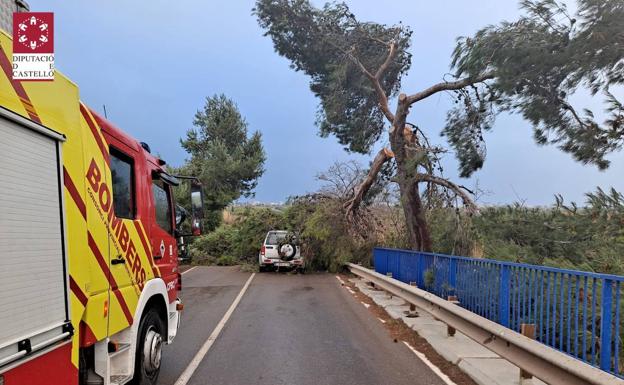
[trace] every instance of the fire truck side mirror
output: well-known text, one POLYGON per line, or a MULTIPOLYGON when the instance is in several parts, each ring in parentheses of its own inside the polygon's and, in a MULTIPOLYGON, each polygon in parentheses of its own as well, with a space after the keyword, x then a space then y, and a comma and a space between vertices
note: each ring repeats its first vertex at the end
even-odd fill
POLYGON ((191 180, 191 207, 192 211, 191 216, 191 226, 193 235, 202 235, 202 220, 204 216, 203 213, 203 204, 202 187, 200 183, 195 180, 191 180))

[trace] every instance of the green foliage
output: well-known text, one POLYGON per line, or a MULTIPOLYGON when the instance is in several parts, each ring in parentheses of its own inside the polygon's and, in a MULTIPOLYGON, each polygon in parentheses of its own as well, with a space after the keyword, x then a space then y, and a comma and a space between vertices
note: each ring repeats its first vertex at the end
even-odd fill
POLYGON ((232 254, 240 259, 253 260, 257 257, 261 246, 268 231, 276 229, 283 229, 283 214, 276 210, 267 208, 257 209, 246 208, 240 215, 240 219, 232 226, 237 230, 236 245, 232 254))
MULTIPOLYGON (((224 95, 217 95, 207 98, 203 109, 197 112, 193 123, 195 128, 188 131, 185 139, 181 140, 181 145, 191 156, 185 165, 176 171, 182 174, 197 176, 201 181, 203 187, 206 219, 205 224, 208 229, 214 229, 220 221, 221 210, 241 196, 251 197, 258 180, 264 171, 265 154, 261 141, 261 135, 257 130, 248 138, 248 124, 241 115, 235 103, 224 95)), ((180 197, 188 208, 188 194, 180 197)))
POLYGON ((438 252, 459 255, 465 255, 533 264, 614 274, 624 274, 624 195, 612 189, 608 193, 598 188, 595 192, 587 194, 587 202, 582 208, 573 203, 566 205, 561 197, 557 197, 555 204, 551 207, 528 207, 518 204, 481 208, 479 215, 473 217, 459 216, 451 210, 438 210, 433 212, 430 218, 434 248, 438 252))
POLYGON ((303 230, 300 236, 307 246, 306 250, 310 255, 310 261, 312 266, 319 269, 328 269, 331 271, 336 271, 340 268, 340 264, 344 262, 356 259, 361 259, 362 255, 344 227, 343 218, 341 218, 341 211, 336 206, 341 202, 328 200, 317 206, 303 224, 303 230))
POLYGON ((454 209, 442 208, 433 208, 427 212, 427 220, 430 226, 432 240, 436 251, 447 254, 456 255, 475 255, 475 245, 480 237, 474 228, 472 218, 466 215, 459 215, 458 211, 454 209))
POLYGON ((192 244, 191 253, 193 260, 199 263, 214 264, 220 264, 220 258, 225 256, 232 259, 237 263, 255 262, 264 238, 269 230, 282 228, 283 215, 275 210, 263 208, 246 208, 237 214, 237 217, 232 224, 222 224, 213 231, 196 239, 192 244))
POLYGON ((492 104, 485 98, 480 95, 478 87, 470 89, 458 90, 454 92, 456 96, 455 102, 457 106, 448 111, 445 126, 441 134, 447 138, 448 142, 455 151, 456 156, 459 161, 460 177, 468 177, 475 171, 483 167, 486 155, 486 146, 482 135, 486 131, 490 131, 494 122, 494 112, 492 104))
POLYGON ((216 228, 215 230, 194 239, 191 248, 192 259, 196 261, 209 259, 211 261, 223 255, 230 255, 237 241, 237 234, 236 230, 223 225, 216 228))
POLYGON ((624 27, 624 3, 620 0, 578 0, 578 12, 572 16, 564 4, 553 0, 525 0, 520 3, 526 14, 514 22, 506 22, 486 27, 471 37, 460 38, 454 51, 452 64, 456 76, 475 76, 489 72, 493 79, 486 84, 463 93, 457 92, 457 107, 449 112, 445 134, 459 155, 462 175, 468 175, 481 166, 482 161, 477 144, 483 147, 482 130, 490 130, 492 117, 499 111, 517 112, 533 125, 535 139, 540 144, 554 143, 583 163, 594 164, 603 169, 609 165, 606 155, 624 147, 624 107, 610 92, 610 88, 624 83, 624 45, 621 40, 624 27), (609 117, 602 123, 597 122, 592 111, 573 107, 570 100, 577 90, 587 88, 594 95, 602 92, 609 117))
MULTIPOLYGON (((462 255, 614 274, 624 274, 624 195, 612 189, 608 191, 598 190, 587 195, 587 202, 581 207, 573 203, 566 205, 560 196, 552 207, 526 207, 520 204, 501 206, 482 207, 478 215, 470 216, 453 209, 435 209, 428 214, 435 251, 446 254, 462 255)), ((284 229, 296 232, 302 245, 302 251, 311 269, 338 271, 346 261, 371 265, 372 248, 376 246, 407 248, 408 242, 400 207, 373 205, 363 221, 369 224, 375 223, 374 229, 362 234, 346 221, 341 200, 317 194, 292 198, 283 211, 263 208, 244 208, 236 211, 236 219, 230 224, 222 224, 213 232, 200 237, 193 243, 191 252, 196 262, 210 264, 221 263, 220 257, 234 258, 237 263, 254 263, 267 230, 284 229)))
POLYGON ((339 200, 318 195, 316 196, 306 196, 294 198, 292 204, 287 208, 285 215, 291 225, 299 234, 303 247, 302 251, 312 269, 318 269, 336 271, 340 268, 340 264, 349 260, 353 257, 353 240, 347 232, 344 226, 344 220, 341 216, 340 204, 339 200))
POLYGON ((232 266, 238 264, 238 260, 235 258, 231 256, 221 256, 216 259, 215 264, 219 266, 232 266))
MULTIPOLYGON (((237 263, 254 264, 267 231, 278 229, 290 230, 297 234, 308 268, 319 270, 339 271, 346 262, 359 262, 370 266, 371 251, 379 239, 374 233, 364 239, 359 235, 355 235, 349 230, 342 207, 342 202, 338 199, 320 195, 311 195, 293 198, 283 211, 264 208, 247 208, 236 210, 234 222, 221 224, 214 232, 200 237, 193 243, 191 251, 194 262, 202 264, 220 264, 222 256, 232 257, 237 263)), ((389 235, 387 239, 400 239, 399 235, 389 235)))
POLYGON ((360 69, 357 61, 370 71, 375 71, 385 61, 390 40, 397 43, 397 54, 380 80, 384 92, 390 97, 398 92, 401 78, 411 66, 411 55, 407 51, 410 43, 411 29, 401 25, 391 26, 357 21, 345 3, 328 3, 322 8, 313 7, 308 0, 257 0, 254 12, 261 26, 272 39, 277 52, 291 61, 292 68, 305 73, 311 77, 310 89, 321 101, 317 120, 322 137, 332 134, 351 151, 366 153, 379 138, 384 128, 385 117, 380 109, 376 92, 369 79, 360 69))
POLYGON ((435 282, 435 273, 433 269, 427 269, 424 273, 424 282, 426 287, 429 288, 433 287, 433 286, 435 282))

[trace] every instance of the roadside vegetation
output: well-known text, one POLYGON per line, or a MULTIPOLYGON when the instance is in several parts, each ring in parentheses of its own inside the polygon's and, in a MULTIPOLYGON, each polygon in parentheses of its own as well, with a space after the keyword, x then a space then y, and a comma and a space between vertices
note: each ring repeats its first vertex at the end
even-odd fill
MULTIPOLYGON (((553 205, 546 207, 529 207, 521 203, 499 206, 482 206, 476 215, 461 208, 436 207, 428 210, 427 219, 430 224, 434 251, 442 253, 496 259, 614 274, 624 274, 624 196, 616 191, 597 190, 587 194, 585 203, 566 202, 561 196, 553 197, 553 205)), ((347 261, 371 265, 372 247, 379 246, 410 249, 410 242, 397 192, 385 188, 379 190, 374 199, 364 202, 358 222, 346 219, 345 212, 351 186, 357 182, 365 171, 352 163, 337 164, 317 178, 325 184, 318 192, 289 199, 282 207, 233 206, 225 210, 222 222, 214 231, 196 239, 191 248, 194 263, 207 264, 254 264, 267 231, 275 229, 289 229, 299 234, 305 256, 311 269, 336 271, 347 261)))

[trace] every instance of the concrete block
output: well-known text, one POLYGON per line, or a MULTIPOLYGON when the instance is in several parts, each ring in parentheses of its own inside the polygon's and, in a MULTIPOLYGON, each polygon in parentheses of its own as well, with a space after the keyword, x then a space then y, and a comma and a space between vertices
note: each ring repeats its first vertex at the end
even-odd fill
POLYGON ((371 297, 376 304, 384 308, 394 305, 395 306, 405 305, 407 303, 402 299, 400 298, 395 296, 391 297, 384 293, 383 295, 374 295, 371 297))
POLYGON ((464 335, 458 332, 455 336, 451 337, 447 336, 446 329, 442 330, 435 328, 419 334, 429 342, 435 350, 447 360, 457 365, 461 360, 469 358, 499 358, 498 355, 479 345, 464 335))
POLYGON ((374 289, 364 281, 360 281, 355 283, 355 286, 363 293, 370 296, 374 293, 381 293, 385 294, 385 292, 383 291, 376 290, 374 289))
POLYGON ((370 297, 371 296, 376 294, 374 293, 383 293, 378 291, 373 290, 365 285, 356 285, 356 288, 361 292, 370 297))
POLYGON ((458 366, 475 381, 478 385, 498 385, 502 384, 509 385, 519 385, 519 369, 501 358, 490 359, 490 358, 470 358, 461 361, 458 366))
POLYGON ((417 313, 418 311, 419 317, 411 318, 405 317, 403 320, 408 326, 420 334, 421 332, 425 332, 433 328, 437 328, 444 329, 444 332, 446 332, 446 325, 443 323, 434 319, 430 316, 426 312, 419 308, 415 308, 417 313))
POLYGON ((466 358, 461 361, 458 366, 476 382, 480 385, 546 385, 545 383, 536 378, 520 382, 520 369, 509 362, 501 358, 466 358))
POLYGON ((404 317, 406 311, 409 311, 409 306, 407 305, 390 305, 386 307, 385 308, 386 312, 394 319, 400 319, 404 317))

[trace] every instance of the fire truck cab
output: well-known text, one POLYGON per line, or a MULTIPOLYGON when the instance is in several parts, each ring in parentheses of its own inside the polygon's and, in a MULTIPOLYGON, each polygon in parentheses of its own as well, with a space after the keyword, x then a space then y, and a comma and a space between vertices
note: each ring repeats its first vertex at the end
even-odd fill
MULTIPOLYGON (((143 385, 155 384, 160 370, 162 346, 173 342, 179 326, 182 306, 179 296, 181 276, 178 266, 178 240, 184 215, 176 215, 173 188, 180 183, 189 183, 167 173, 164 161, 151 154, 149 147, 128 135, 81 102, 78 87, 59 72, 50 82, 20 82, 12 79, 12 37, 0 31, 0 292, 0 385, 23 385, 124 384, 131 381, 143 385)), ((201 185, 191 183, 193 234, 198 235, 202 210, 201 185)))

